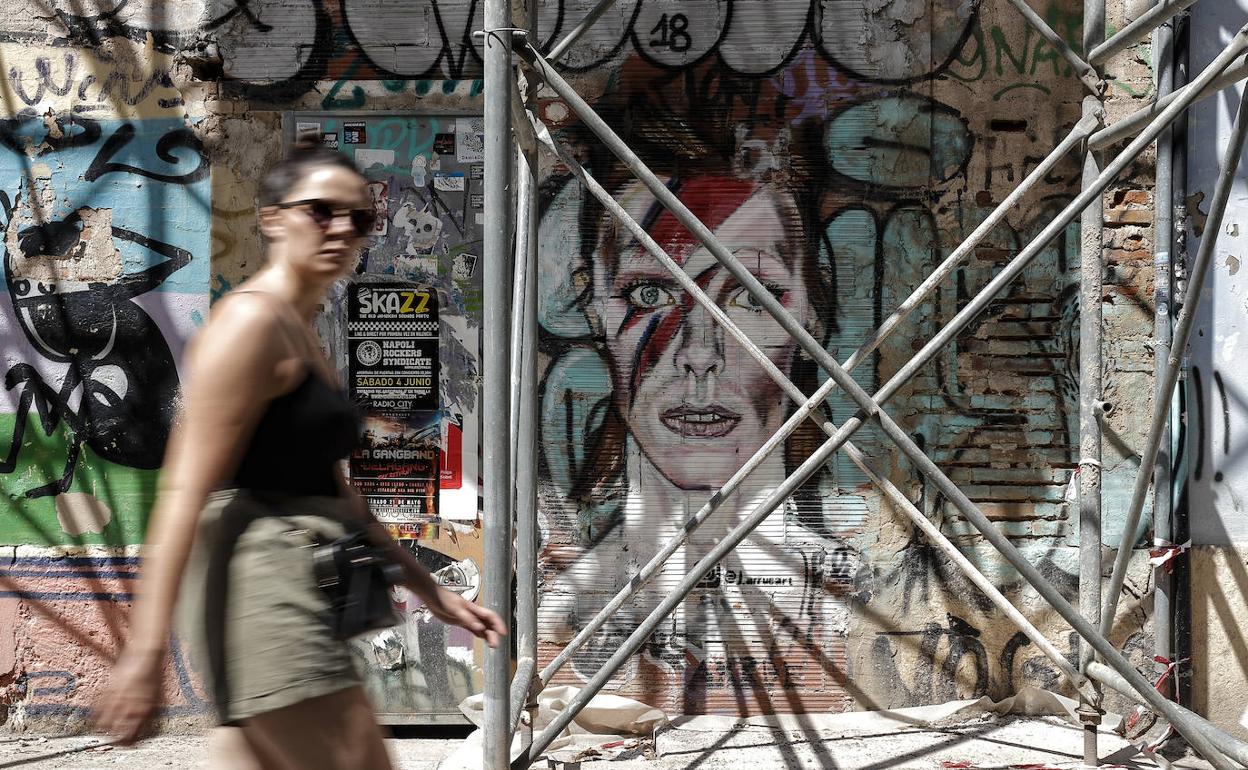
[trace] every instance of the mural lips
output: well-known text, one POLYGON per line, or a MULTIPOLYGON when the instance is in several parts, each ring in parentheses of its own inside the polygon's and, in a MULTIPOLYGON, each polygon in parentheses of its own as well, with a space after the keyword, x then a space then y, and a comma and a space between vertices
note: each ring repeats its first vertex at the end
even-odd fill
POLYGON ((661 415, 661 421, 667 429, 685 438, 717 438, 729 435, 741 420, 741 415, 723 406, 714 404, 702 407, 686 405, 664 411, 661 415))

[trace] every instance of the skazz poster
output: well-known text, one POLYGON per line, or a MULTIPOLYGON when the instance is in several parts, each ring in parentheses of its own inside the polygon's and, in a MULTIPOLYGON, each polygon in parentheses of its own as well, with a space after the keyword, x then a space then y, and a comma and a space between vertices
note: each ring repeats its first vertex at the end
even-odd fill
POLYGON ((365 410, 363 439, 350 461, 352 482, 369 501, 375 514, 397 537, 416 537, 423 523, 437 516, 440 443, 439 391, 439 330, 436 294, 408 284, 356 283, 348 288, 347 342, 350 396, 365 410))

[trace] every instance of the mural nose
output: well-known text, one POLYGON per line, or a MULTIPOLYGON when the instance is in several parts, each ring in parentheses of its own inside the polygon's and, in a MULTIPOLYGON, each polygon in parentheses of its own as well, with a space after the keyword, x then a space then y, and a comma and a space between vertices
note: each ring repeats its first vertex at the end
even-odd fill
POLYGON ((675 363, 681 373, 701 378, 713 373, 718 374, 723 372, 723 351, 722 332, 718 325, 703 308, 695 306, 689 313, 682 329, 681 345, 677 351, 675 363))

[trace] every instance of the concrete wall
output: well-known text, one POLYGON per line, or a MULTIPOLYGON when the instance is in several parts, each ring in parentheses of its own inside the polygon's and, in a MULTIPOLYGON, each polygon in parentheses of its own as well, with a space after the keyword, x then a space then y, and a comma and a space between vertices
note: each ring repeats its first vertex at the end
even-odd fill
MULTIPOLYGON (((1243 228, 1248 209, 1245 203, 1244 162, 1241 157, 1206 285, 1201 289, 1200 304, 1190 350, 1190 372, 1185 384, 1188 409, 1186 440, 1186 495, 1192 545, 1192 687, 1198 708, 1217 723, 1236 727, 1240 735, 1248 737, 1248 653, 1243 634, 1248 598, 1245 550, 1248 545, 1248 517, 1243 509, 1245 479, 1244 428, 1248 413, 1243 397, 1248 381, 1238 363, 1245 349, 1245 325, 1248 319, 1240 264, 1246 258, 1243 228)), ((1242 89, 1229 89, 1195 107, 1191 120, 1186 234, 1189 257, 1193 259, 1202 240, 1213 236, 1204 223, 1242 89)), ((1215 48, 1248 20, 1248 3, 1227 2, 1208 13, 1192 17, 1192 71, 1204 66, 1217 54, 1215 48)), ((1196 300, 1193 288, 1184 295, 1187 302, 1196 300)))
MULTIPOLYGON (((762 2, 621 0, 567 57, 564 69, 586 96, 836 357, 842 359, 1056 144, 1078 117, 1082 88, 1066 64, 1004 2, 762 2)), ((423 114, 481 110, 480 59, 468 33, 480 26, 478 3, 231 2, 45 6, 7 0, 3 48, 9 110, 1 165, 10 202, 5 323, 29 331, 28 290, 16 291, 23 270, 86 286, 80 304, 65 303, 68 327, 99 334, 98 314, 120 307, 132 320, 125 335, 154 353, 118 373, 96 366, 104 406, 159 404, 127 415, 125 425, 154 433, 142 448, 155 452, 177 395, 175 357, 216 298, 257 268, 261 258, 251 209, 258 170, 279 155, 284 111, 423 114), (63 221, 78 211, 83 246, 21 250, 35 201, 63 221), (116 290, 182 257, 147 255, 158 241, 190 254, 184 266, 130 298, 116 290)), ((543 168, 541 351, 542 652, 550 656, 789 414, 790 406, 757 366, 606 223, 560 166, 543 168)), ((678 712, 761 712, 894 707, 980 694, 1002 696, 1027 683, 1058 687, 1053 668, 868 486, 854 466, 838 458, 720 567, 618 677, 613 688, 678 712)), ((15 331, 5 338, 7 429, 26 429, 0 485, 15 501, 0 536, 16 548, 0 577, 0 678, 10 726, 82 717, 126 608, 156 464, 88 439, 66 492, 24 497, 61 474, 77 435, 37 418, 85 411, 65 390, 64 361, 15 331)), ((1072 600, 1077 594, 1077 228, 1072 228, 995 304, 891 402, 890 411, 1072 600)), ((1151 392, 1151 161, 1145 157, 1107 198, 1107 391, 1118 406, 1106 430, 1106 542, 1116 542, 1151 392)), ((821 383, 813 365, 624 175, 557 98, 540 93, 540 114, 761 345, 778 367, 809 393, 821 383)), ((1070 160, 1047 177, 904 328, 854 372, 868 391, 878 388, 1078 191, 1078 165, 1070 160)), ((867 428, 854 438, 1037 622, 1075 655, 1074 637, 933 489, 867 428)), ((799 430, 673 561, 689 564, 815 447, 817 437, 799 430)), ((582 681, 679 576, 672 570, 637 597, 564 672, 567 682, 582 681)), ((1138 558, 1124 596, 1117 639, 1141 663, 1150 657, 1150 569, 1138 558)), ((1111 111, 1128 112, 1150 95, 1147 49, 1141 47, 1112 62, 1111 111)), ((589 3, 539 3, 544 44, 576 24, 589 3)), ((1035 6, 1068 41, 1079 39, 1080 5, 1063 0, 1035 6)), ((188 714, 203 708, 184 666, 169 680, 174 704, 188 714)), ((829 411, 838 424, 854 412, 843 397, 829 411)), ((1141 9, 1113 6, 1111 25, 1141 9)))

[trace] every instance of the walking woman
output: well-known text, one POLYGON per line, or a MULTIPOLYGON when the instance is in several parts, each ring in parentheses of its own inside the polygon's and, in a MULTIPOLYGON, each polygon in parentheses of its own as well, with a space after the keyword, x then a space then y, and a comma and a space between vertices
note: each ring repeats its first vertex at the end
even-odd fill
POLYGON ((189 373, 182 411, 171 437, 151 524, 130 639, 96 708, 97 726, 126 742, 136 741, 157 711, 175 604, 181 587, 179 624, 223 724, 209 742, 214 767, 348 770, 391 767, 376 720, 353 666, 347 644, 334 638, 329 601, 313 580, 310 544, 329 542, 362 525, 372 543, 402 567, 404 582, 439 620, 464 627, 495 647, 506 630, 500 617, 435 584, 429 573, 376 522, 342 475, 340 462, 350 454, 360 432, 360 416, 336 383, 311 325, 330 285, 350 272, 375 216, 365 180, 346 156, 302 138, 288 157, 262 180, 258 196, 261 231, 267 243, 267 265, 214 307, 212 319, 188 350, 189 373))

